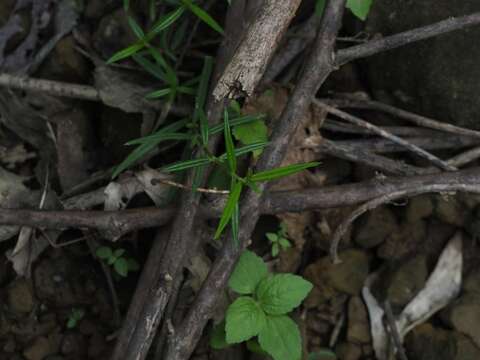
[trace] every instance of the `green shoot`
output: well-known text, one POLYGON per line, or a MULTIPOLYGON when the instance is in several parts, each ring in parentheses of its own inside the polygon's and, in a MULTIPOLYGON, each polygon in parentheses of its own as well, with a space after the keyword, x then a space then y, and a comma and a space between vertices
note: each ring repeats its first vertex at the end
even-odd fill
POLYGON ((128 273, 134 271, 138 271, 140 267, 138 263, 132 258, 124 256, 126 250, 121 248, 113 250, 112 248, 106 246, 102 246, 96 249, 96 256, 103 261, 108 265, 112 267, 115 272, 122 277, 127 277, 128 273))
POLYGON ((69 330, 75 328, 85 315, 85 310, 81 308, 72 308, 67 321, 66 326, 69 330))

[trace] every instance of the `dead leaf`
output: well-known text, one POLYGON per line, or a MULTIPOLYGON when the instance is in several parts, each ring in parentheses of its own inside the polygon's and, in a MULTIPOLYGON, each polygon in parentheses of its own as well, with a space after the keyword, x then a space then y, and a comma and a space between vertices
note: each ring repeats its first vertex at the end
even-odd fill
POLYGON ((12 169, 18 164, 20 164, 28 160, 36 157, 36 154, 33 152, 28 152, 25 147, 23 143, 20 143, 10 148, 0 149, 0 161, 5 164, 8 169, 12 169))
MULTIPOLYGON (((396 325, 402 341, 409 331, 425 321, 438 311, 447 305, 458 296, 461 288, 463 259, 462 250, 462 236, 458 232, 449 242, 441 254, 434 270, 427 281, 426 285, 404 309, 396 321, 396 325)), ((369 314, 374 350, 378 360, 387 360, 388 348, 388 334, 383 324, 383 310, 370 292, 370 286, 372 282, 371 276, 367 281, 362 291, 363 296, 366 303, 369 314)))

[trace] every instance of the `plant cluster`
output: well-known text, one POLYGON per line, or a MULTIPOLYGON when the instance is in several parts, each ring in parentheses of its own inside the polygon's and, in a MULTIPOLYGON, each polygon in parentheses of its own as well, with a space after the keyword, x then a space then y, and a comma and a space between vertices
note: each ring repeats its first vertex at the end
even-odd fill
POLYGON ((121 248, 117 249, 113 249, 109 247, 105 246, 99 246, 96 251, 96 256, 106 263, 108 265, 112 267, 115 273, 123 277, 127 276, 129 272, 138 271, 140 267, 138 263, 132 258, 125 255, 125 249, 121 248))
POLYGON ((85 315, 85 310, 81 308, 73 308, 70 313, 66 325, 68 329, 72 329, 76 327, 77 326, 79 321, 82 320, 85 315))
POLYGON ((280 250, 285 250, 291 247, 291 243, 288 239, 287 229, 286 224, 282 222, 280 225, 279 229, 276 233, 268 232, 265 234, 271 245, 271 254, 273 258, 279 255, 280 250))
POLYGON ((288 315, 292 310, 298 307, 311 290, 312 284, 299 276, 287 273, 269 274, 267 266, 263 260, 252 252, 246 251, 241 256, 229 281, 229 287, 240 296, 227 309, 225 321, 215 327, 211 339, 211 347, 218 349, 246 341, 249 349, 253 351, 262 351, 272 356, 274 360, 300 360, 302 353, 301 338, 298 326, 288 315))

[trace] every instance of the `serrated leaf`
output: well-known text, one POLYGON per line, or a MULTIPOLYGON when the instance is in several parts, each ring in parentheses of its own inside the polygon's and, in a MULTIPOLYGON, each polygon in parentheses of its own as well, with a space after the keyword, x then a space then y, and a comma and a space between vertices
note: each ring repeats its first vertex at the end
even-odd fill
POLYGON ((267 266, 261 257, 252 252, 247 250, 241 256, 237 263, 228 283, 230 288, 237 293, 242 295, 251 294, 255 291, 255 289, 262 279, 267 276, 268 272, 267 266))
POLYGON ((101 247, 98 247, 95 253, 97 254, 95 255, 101 259, 107 259, 111 257, 112 257, 113 253, 112 254, 112 249, 109 247, 103 246, 99 246, 101 247))
POLYGON ((268 240, 272 243, 274 243, 278 241, 278 235, 275 233, 266 233, 266 236, 268 240))
POLYGON ((318 162, 311 162, 307 163, 290 165, 270 170, 268 170, 254 174, 248 179, 256 182, 269 181, 281 178, 290 175, 297 173, 309 168, 317 166, 321 163, 318 162))
POLYGON ((266 316, 266 324, 259 334, 258 338, 260 346, 276 360, 300 360, 302 354, 301 337, 298 327, 294 321, 287 316, 266 316))
POLYGON ((223 35, 225 33, 224 32, 221 26, 204 10, 190 0, 181 0, 189 9, 191 11, 199 18, 214 30, 223 35))
POLYGON ((266 321, 266 317, 263 311, 253 298, 249 297, 241 297, 236 300, 228 307, 226 315, 226 323, 225 327, 226 335, 226 340, 228 344, 233 344, 245 341, 259 334, 265 326, 266 321))
POLYGON ((236 182, 231 190, 221 217, 214 237, 215 239, 219 238, 227 224, 230 222, 232 215, 239 200, 241 193, 243 185, 241 182, 236 182))
POLYGON ((263 310, 267 313, 273 315, 280 315, 288 313, 300 305, 304 298, 306 297, 313 287, 311 283, 299 276, 291 274, 276 274, 264 279, 260 282, 256 290, 256 296, 263 310))
MULTIPOLYGON (((244 124, 234 127, 232 132, 235 138, 242 143, 246 145, 258 142, 266 142, 268 139, 268 130, 263 120, 258 120, 257 120, 244 124)), ((254 156, 257 157, 261 154, 263 150, 262 149, 254 151, 254 156)))
POLYGON ((118 258, 113 265, 114 269, 120 276, 125 277, 128 275, 129 266, 127 260, 124 258, 118 258))
POLYGON ((364 21, 365 21, 367 17, 371 7, 373 0, 347 0, 346 5, 347 8, 351 10, 354 15, 358 18, 364 21))
POLYGON ((210 338, 210 346, 214 349, 218 350, 223 349, 229 346, 231 346, 226 342, 225 321, 222 321, 222 322, 214 326, 211 333, 210 338))

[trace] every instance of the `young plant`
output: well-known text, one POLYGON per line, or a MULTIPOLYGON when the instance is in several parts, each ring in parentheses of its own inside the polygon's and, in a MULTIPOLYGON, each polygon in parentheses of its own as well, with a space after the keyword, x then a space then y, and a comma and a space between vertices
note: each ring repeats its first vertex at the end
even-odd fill
POLYGON ((282 222, 280 225, 279 230, 275 233, 266 233, 267 238, 271 244, 271 253, 274 258, 279 255, 280 250, 285 250, 291 247, 291 242, 286 238, 288 237, 286 224, 282 222))
POLYGON ((76 327, 77 326, 79 321, 83 318, 85 314, 85 310, 81 308, 73 308, 70 313, 66 325, 68 329, 72 329, 76 327))
POLYGON ((121 249, 123 248, 113 250, 112 248, 106 246, 102 246, 96 249, 96 256, 101 259, 107 264, 112 267, 117 274, 123 277, 127 276, 129 272, 138 271, 140 267, 138 263, 132 258, 125 256, 125 249, 121 249))
POLYGON ((298 307, 313 287, 311 283, 298 276, 286 273, 270 274, 264 261, 252 252, 246 251, 241 256, 229 281, 229 287, 240 296, 227 308, 225 320, 214 329, 210 343, 212 347, 217 349, 246 341, 248 348, 254 351, 264 351, 276 360, 300 360, 302 355, 302 348, 300 332, 297 325, 288 315, 294 308, 298 307))

